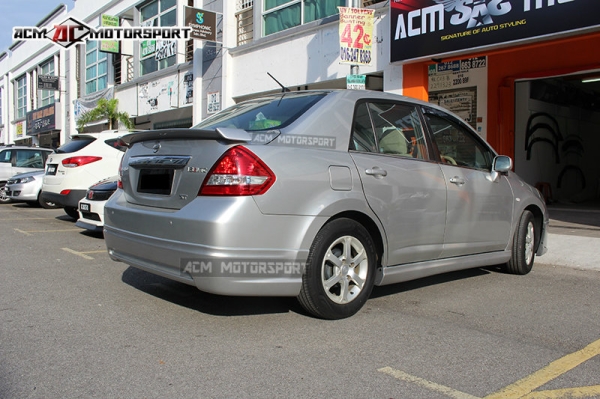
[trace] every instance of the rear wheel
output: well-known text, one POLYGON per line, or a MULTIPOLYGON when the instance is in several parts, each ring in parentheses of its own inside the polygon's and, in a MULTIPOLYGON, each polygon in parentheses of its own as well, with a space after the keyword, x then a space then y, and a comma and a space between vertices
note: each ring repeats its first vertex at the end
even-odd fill
POLYGON ((41 194, 42 193, 38 194, 38 201, 37 201, 40 206, 46 209, 53 209, 58 208, 58 204, 57 206, 56 203, 50 201, 46 201, 41 195, 41 194))
POLYGON ((342 319, 353 315, 360 310, 370 295, 373 285, 377 259, 374 243, 366 229, 358 223, 350 219, 342 218, 326 224, 317 235, 310 250, 303 279, 301 292, 298 297, 300 304, 311 314, 326 319, 342 319))
POLYGON ((77 208, 73 207, 64 207, 64 210, 67 215, 76 220, 79 219, 79 213, 77 208))
POLYGON ((533 214, 529 211, 524 211, 520 218, 518 226, 513 238, 512 253, 510 261, 505 265, 505 269, 508 273, 520 275, 524 275, 530 272, 533 266, 535 257, 536 239, 536 234, 533 214))

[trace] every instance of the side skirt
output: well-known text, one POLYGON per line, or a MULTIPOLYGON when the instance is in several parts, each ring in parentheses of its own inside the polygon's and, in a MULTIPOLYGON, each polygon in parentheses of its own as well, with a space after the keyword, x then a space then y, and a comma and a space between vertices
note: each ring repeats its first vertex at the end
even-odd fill
POLYGON ((417 279, 439 274, 455 271, 502 264, 508 262, 511 256, 511 251, 501 251, 499 252, 449 258, 385 267, 379 269, 375 281, 375 285, 379 286, 414 280, 417 279))

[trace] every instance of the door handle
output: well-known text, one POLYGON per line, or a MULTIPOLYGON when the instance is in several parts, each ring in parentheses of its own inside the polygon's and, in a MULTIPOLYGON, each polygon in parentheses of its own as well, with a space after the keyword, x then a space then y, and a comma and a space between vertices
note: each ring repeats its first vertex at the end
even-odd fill
POLYGON ((387 171, 378 167, 375 166, 375 167, 368 169, 367 168, 365 172, 367 175, 371 175, 377 177, 382 177, 387 176, 387 171))
POLYGON ((465 180, 464 179, 457 176, 456 176, 449 179, 450 183, 456 184, 456 185, 460 186, 465 184, 465 180))

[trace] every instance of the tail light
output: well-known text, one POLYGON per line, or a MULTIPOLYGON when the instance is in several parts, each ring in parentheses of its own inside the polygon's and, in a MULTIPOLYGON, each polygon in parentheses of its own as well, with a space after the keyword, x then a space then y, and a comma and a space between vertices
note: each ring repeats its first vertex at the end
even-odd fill
POLYGON ((117 186, 118 189, 123 189, 122 176, 122 168, 123 160, 124 156, 122 156, 120 161, 118 169, 118 173, 117 186))
POLYGON ((272 186, 276 179, 275 175, 271 170, 260 158, 247 148, 242 146, 237 146, 228 150, 215 164, 209 172, 204 181, 199 191, 198 195, 222 196, 240 196, 259 195, 263 194, 272 186))
POLYGON ((78 156, 74 157, 70 157, 63 160, 62 159, 62 164, 64 167, 71 168, 77 167, 98 161, 102 159, 102 157, 92 156, 78 156))

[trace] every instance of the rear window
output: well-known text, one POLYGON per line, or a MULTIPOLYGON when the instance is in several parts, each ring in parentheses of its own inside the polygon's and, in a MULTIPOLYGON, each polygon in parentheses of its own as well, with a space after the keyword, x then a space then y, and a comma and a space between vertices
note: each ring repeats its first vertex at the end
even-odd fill
POLYGON ((94 141, 96 139, 92 137, 73 137, 71 141, 59 147, 56 151, 56 153, 73 153, 78 151, 84 148, 94 141))
POLYGON ((242 129, 248 131, 257 131, 284 127, 292 123, 326 95, 326 93, 313 93, 295 94, 283 93, 279 96, 249 100, 226 109, 193 127, 200 129, 214 129, 218 127, 235 128, 242 129))

